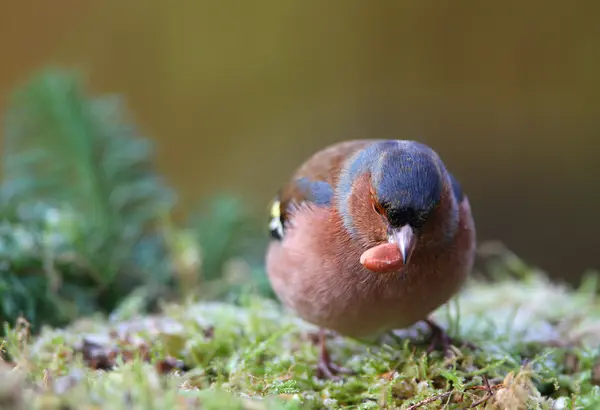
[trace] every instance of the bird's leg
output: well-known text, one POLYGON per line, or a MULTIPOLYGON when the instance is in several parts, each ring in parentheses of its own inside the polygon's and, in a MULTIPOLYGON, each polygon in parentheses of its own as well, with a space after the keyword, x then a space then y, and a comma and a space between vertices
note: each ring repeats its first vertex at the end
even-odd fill
POLYGON ((435 350, 441 350, 445 356, 448 354, 453 341, 452 340, 445 330, 436 323, 430 319, 425 319, 424 321, 430 329, 430 344, 427 350, 427 354, 429 354, 435 350))
POLYGON ((336 380, 340 379, 339 374, 352 374, 353 372, 349 369, 344 368, 339 366, 332 362, 327 349, 326 344, 326 337, 324 329, 319 329, 319 347, 320 351, 318 363, 317 368, 317 373, 318 377, 323 378, 336 380))
MULTIPOLYGON (((441 350, 445 356, 449 356, 451 352, 451 345, 455 344, 456 341, 449 336, 446 331, 431 319, 425 319, 424 322, 429 326, 431 334, 430 337, 430 344, 427 350, 428 355, 435 350, 441 350)), ((475 345, 469 342, 465 342, 462 344, 474 350, 478 348, 475 345)))

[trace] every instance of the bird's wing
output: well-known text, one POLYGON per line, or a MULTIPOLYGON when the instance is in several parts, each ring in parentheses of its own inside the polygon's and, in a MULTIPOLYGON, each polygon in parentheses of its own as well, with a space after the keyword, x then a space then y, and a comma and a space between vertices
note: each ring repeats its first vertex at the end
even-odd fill
POLYGON ((288 183, 282 187, 271 203, 269 228, 272 239, 281 240, 292 213, 299 206, 309 204, 320 206, 329 206, 333 197, 341 169, 345 160, 357 151, 377 141, 378 140, 351 140, 332 145, 316 153, 305 162, 297 169, 288 183))

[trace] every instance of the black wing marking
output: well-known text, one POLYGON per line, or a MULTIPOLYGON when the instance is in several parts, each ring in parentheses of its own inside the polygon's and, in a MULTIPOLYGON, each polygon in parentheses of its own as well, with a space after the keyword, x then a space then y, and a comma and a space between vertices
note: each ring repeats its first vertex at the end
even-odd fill
POLYGON ((283 240, 284 230, 284 224, 283 215, 281 211, 281 203, 279 199, 279 194, 272 200, 269 215, 269 234, 272 239, 279 240, 283 240))
POLYGON ((305 177, 294 180, 294 188, 287 200, 282 200, 279 194, 271 202, 269 218, 269 234, 272 239, 279 240, 283 239, 289 213, 298 207, 305 204, 310 204, 318 206, 330 206, 333 196, 333 189, 326 181, 312 181, 305 177))

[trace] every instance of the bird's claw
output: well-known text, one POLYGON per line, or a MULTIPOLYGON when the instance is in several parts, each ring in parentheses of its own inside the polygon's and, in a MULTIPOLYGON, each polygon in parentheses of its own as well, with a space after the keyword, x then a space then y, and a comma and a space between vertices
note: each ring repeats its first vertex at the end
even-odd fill
POLYGON ((317 367, 317 377, 323 379, 328 379, 337 381, 342 379, 341 375, 350 375, 354 373, 352 370, 339 366, 331 361, 327 361, 320 357, 317 367))
MULTIPOLYGON (((429 339, 430 343, 427 350, 428 355, 437 350, 442 352, 446 358, 453 355, 452 348, 453 345, 458 345, 457 341, 449 336, 447 332, 440 326, 430 319, 427 319, 423 321, 429 326, 431 334, 429 339)), ((472 342, 462 342, 460 344, 474 350, 478 349, 472 342)))
POLYGON ((350 375, 355 373, 352 370, 339 366, 331 361, 326 345, 325 333, 321 330, 319 333, 319 339, 320 351, 319 358, 317 366, 317 377, 322 379, 339 380, 343 379, 339 375, 350 375))

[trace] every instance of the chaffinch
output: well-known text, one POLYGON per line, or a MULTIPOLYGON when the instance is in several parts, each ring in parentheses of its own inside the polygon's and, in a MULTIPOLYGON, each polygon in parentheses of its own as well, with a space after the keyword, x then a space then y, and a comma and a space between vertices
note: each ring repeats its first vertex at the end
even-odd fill
POLYGON ((363 338, 423 321, 431 327, 432 343, 447 348, 450 341, 444 330, 428 318, 429 314, 447 301, 461 288, 473 266, 476 240, 475 229, 469 202, 459 183, 448 171, 439 156, 429 147, 419 142, 402 140, 352 140, 335 144, 316 153, 297 169, 290 182, 281 189, 272 204, 269 224, 271 239, 266 257, 267 272, 273 288, 283 304, 305 320, 320 327, 321 348, 318 369, 324 377, 334 377, 345 370, 331 362, 325 344, 324 328, 348 337, 363 338))

